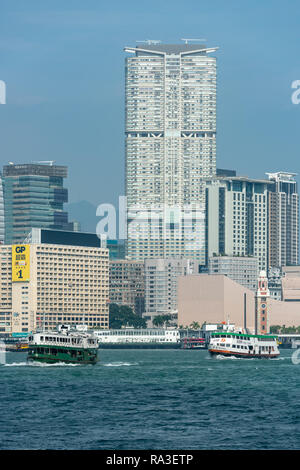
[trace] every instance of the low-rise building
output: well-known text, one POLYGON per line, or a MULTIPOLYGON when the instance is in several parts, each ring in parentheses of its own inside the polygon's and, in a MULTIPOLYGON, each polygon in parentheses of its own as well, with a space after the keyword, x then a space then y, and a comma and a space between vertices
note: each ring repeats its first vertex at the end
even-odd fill
POLYGON ((287 266, 282 268, 282 299, 286 302, 300 302, 300 266, 287 266))
MULTIPOLYGON (((244 323, 245 307, 246 304, 246 324, 250 331, 254 332, 256 324, 255 318, 256 306, 256 293, 244 287, 232 280, 228 276, 220 275, 197 274, 199 275, 181 276, 178 282, 178 324, 189 325, 196 321, 200 326, 206 323, 215 323, 228 322, 228 320, 237 327, 243 327, 244 323)), ((268 327, 276 325, 295 326, 300 326, 300 300, 286 301, 275 300, 267 296, 266 303, 268 314, 268 327)))
POLYGON ((178 277, 188 275, 197 272, 198 264, 195 260, 169 258, 171 259, 145 259, 145 312, 143 316, 147 321, 148 326, 151 327, 153 323, 153 319, 157 316, 162 315, 169 315, 171 320, 172 325, 177 324, 178 304, 177 290, 178 286, 178 277))
POLYGON ((110 303, 113 303, 130 307, 135 313, 141 316, 144 311, 144 299, 145 295, 144 278, 144 262, 125 259, 110 259, 109 293, 110 303))

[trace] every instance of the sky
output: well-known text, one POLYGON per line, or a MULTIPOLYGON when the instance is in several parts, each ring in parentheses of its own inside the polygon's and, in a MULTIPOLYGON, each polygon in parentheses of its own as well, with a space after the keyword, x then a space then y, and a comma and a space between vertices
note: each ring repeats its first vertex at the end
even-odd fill
POLYGON ((124 195, 124 62, 125 58, 124 47, 135 45, 137 40, 155 39, 167 43, 180 43, 181 38, 205 38, 209 47, 220 46, 216 53, 218 70, 217 125, 217 167, 237 169, 238 174, 261 178, 268 171, 288 171, 299 173, 300 106, 292 103, 292 82, 300 79, 300 2, 296 0, 279 1, 275 0, 184 0, 120 1, 84 0, 0 0, 0 79, 6 82, 6 105, 0 105, 0 167, 9 162, 22 163, 44 160, 53 160, 70 168, 67 183, 70 202, 87 201, 95 205, 103 203, 117 203, 119 195, 124 195))

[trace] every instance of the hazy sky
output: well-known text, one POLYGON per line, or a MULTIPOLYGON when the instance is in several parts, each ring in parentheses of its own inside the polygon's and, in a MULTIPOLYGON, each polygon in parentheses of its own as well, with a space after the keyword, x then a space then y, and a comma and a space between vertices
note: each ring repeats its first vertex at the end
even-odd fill
POLYGON ((70 202, 86 200, 96 204, 116 201, 119 194, 124 194, 124 45, 135 45, 136 40, 157 39, 167 42, 180 42, 181 38, 207 38, 207 46, 218 46, 218 89, 217 166, 223 168, 236 168, 240 174, 263 178, 265 171, 289 170, 299 173, 300 106, 291 103, 291 82, 300 79, 300 0, 237 0, 151 0, 106 1, 98 0, 0 0, 0 79, 7 83, 7 105, 0 105, 0 166, 10 161, 20 163, 41 160, 52 160, 69 166, 68 188, 70 202))

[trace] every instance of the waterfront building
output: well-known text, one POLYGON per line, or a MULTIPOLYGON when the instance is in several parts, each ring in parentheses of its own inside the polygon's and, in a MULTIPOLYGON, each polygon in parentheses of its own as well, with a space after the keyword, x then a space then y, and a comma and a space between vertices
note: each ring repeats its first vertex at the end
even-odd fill
POLYGON ((145 260, 145 312, 143 316, 148 323, 148 326, 151 326, 154 318, 159 315, 169 315, 174 324, 177 324, 178 306, 178 299, 177 292, 179 276, 186 276, 197 272, 198 263, 193 260, 181 259, 170 259, 149 259, 145 260))
POLYGON ((257 287, 258 265, 257 258, 253 257, 237 256, 215 256, 209 258, 208 265, 208 274, 223 274, 227 276, 236 282, 247 288, 251 290, 256 291, 257 287))
POLYGON ((296 173, 277 172, 275 173, 267 173, 269 179, 272 183, 269 187, 269 258, 268 262, 270 267, 279 268, 283 266, 287 266, 298 265, 299 261, 299 198, 297 184, 295 179, 296 173))
MULTIPOLYGON (((197 274, 199 275, 180 276, 178 280, 178 324, 185 325, 189 325, 194 322, 204 325, 204 323, 213 324, 230 321, 237 327, 243 327, 244 323, 244 311, 245 293, 246 295, 246 324, 251 332, 255 333, 255 324, 256 310, 255 303, 256 293, 242 286, 231 279, 227 276, 221 275, 197 274)), ((275 300, 268 297, 267 303, 268 313, 268 328, 275 325, 296 326, 300 326, 300 300, 288 301, 275 300)))
POLYGON ((72 324, 84 323, 89 327, 108 328, 109 266, 108 250, 100 247, 76 245, 33 242, 29 244, 7 245, 0 246, 1 273, 0 282, 0 335, 24 336, 40 327, 51 330, 61 323, 72 324))
POLYGON ((300 266, 287 266, 282 268, 282 277, 281 281, 282 287, 282 299, 286 302, 300 302, 300 266))
POLYGON ((5 220, 5 243, 9 244, 14 243, 21 243, 30 231, 32 227, 40 227, 66 230, 70 229, 67 212, 64 211, 63 206, 68 200, 68 190, 63 186, 63 182, 67 175, 67 166, 53 165, 53 162, 38 162, 40 163, 20 164, 8 164, 3 167, 4 206, 5 220))
POLYGON ((116 304, 130 307, 137 315, 141 316, 144 311, 144 300, 145 296, 144 277, 144 263, 139 261, 124 259, 120 260, 114 259, 110 259, 109 278, 109 295, 110 303, 114 303, 116 304))
POLYGON ((126 58, 126 80, 125 95, 126 127, 125 131, 126 145, 126 189, 128 216, 128 231, 126 247, 127 256, 132 259, 141 260, 148 258, 167 258, 178 257, 198 259, 200 263, 205 264, 205 187, 203 177, 215 176, 216 170, 216 58, 208 55, 217 49, 209 48, 202 44, 164 44, 149 41, 148 43, 134 47, 126 47, 125 51, 134 55, 126 58))
POLYGON ((0 244, 2 244, 4 243, 5 233, 5 227, 4 208, 4 203, 3 188, 2 175, 0 172, 0 244))
POLYGON ((268 260, 268 188, 271 183, 267 180, 258 180, 245 177, 221 177, 207 180, 206 199, 207 263, 209 257, 221 255, 255 257, 258 261, 258 266, 259 270, 266 269, 268 260))

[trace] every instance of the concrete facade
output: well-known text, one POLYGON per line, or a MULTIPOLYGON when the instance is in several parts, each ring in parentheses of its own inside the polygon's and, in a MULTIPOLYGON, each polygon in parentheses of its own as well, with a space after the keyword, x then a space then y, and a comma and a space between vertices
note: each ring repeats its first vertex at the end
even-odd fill
POLYGON ((110 303, 114 303, 116 304, 130 307, 137 314, 141 316, 144 311, 145 285, 144 280, 144 263, 132 260, 114 260, 110 259, 110 278, 109 280, 110 290, 109 294, 110 298, 110 303))
POLYGON ((296 177, 296 173, 279 172, 275 173, 267 173, 269 179, 272 183, 269 187, 269 218, 268 222, 269 228, 269 250, 268 263, 270 267, 281 267, 287 265, 297 265, 299 262, 299 198, 296 177))
POLYGON ((244 177, 225 177, 207 179, 206 200, 207 249, 207 257, 223 255, 232 256, 247 256, 256 257, 258 261, 258 266, 260 270, 267 270, 268 236, 268 187, 272 184, 267 180, 260 180, 244 177))
POLYGON ((215 257, 210 257, 208 264, 208 274, 222 274, 227 276, 239 284, 253 291, 257 290, 258 265, 257 258, 253 257, 242 257, 219 256, 215 257))
POLYGON ((20 281, 12 281, 12 250, 15 246, 7 245, 0 246, 1 267, 0 288, 0 334, 19 335, 26 334, 43 325, 46 329, 54 329, 58 323, 74 324, 85 323, 89 327, 95 327, 108 328, 109 265, 108 250, 103 248, 96 248, 77 246, 68 246, 44 244, 31 244, 29 265, 30 275, 28 280, 20 281))
POLYGON ((178 277, 193 274, 198 267, 198 263, 192 260, 182 259, 174 259, 149 259, 145 260, 145 312, 143 316, 147 321, 148 326, 152 326, 152 320, 159 315, 169 315, 173 319, 177 320, 178 306, 178 277))
MULTIPOLYGON (((218 323, 229 320, 237 326, 243 327, 244 322, 244 296, 245 292, 247 296, 247 327, 254 332, 255 324, 255 293, 252 291, 241 286, 227 277, 222 275, 214 275, 200 274, 184 277, 180 277, 178 281, 178 323, 185 326, 189 325, 193 322, 198 322, 201 326, 204 322, 209 323, 218 323)), ((296 326, 300 326, 300 301, 291 302, 277 301, 272 299, 268 299, 268 317, 270 326, 275 325, 296 326)))

